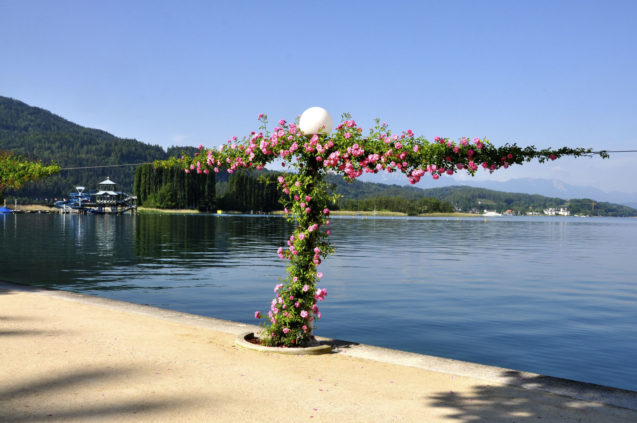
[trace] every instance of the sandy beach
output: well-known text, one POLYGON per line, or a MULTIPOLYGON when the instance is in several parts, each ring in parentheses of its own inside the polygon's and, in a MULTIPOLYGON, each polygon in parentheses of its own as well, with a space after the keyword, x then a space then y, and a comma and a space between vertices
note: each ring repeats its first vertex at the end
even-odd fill
POLYGON ((341 342, 335 353, 318 356, 291 356, 261 353, 236 347, 234 343, 237 334, 253 328, 247 325, 63 292, 42 290, 0 283, 0 421, 7 422, 391 422, 637 422, 637 393, 567 383, 524 373, 341 342), (560 383, 568 390, 559 393, 560 383))

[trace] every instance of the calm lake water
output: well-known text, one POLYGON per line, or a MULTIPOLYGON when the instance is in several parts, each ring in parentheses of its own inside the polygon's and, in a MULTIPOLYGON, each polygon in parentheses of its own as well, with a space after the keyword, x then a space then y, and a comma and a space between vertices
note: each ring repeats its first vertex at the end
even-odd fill
MULTIPOLYGON (((510 368, 629 389, 637 391, 637 219, 601 218, 531 218, 448 219, 402 218, 333 218, 332 237, 337 252, 321 265, 328 297, 321 305, 323 317, 318 323, 318 335, 510 368)), ((193 215, 83 216, 53 215, 0 215, 0 280, 51 287, 254 324, 254 310, 267 310, 279 277, 285 275, 285 262, 277 257, 276 250, 289 236, 292 227, 281 217, 193 215)))

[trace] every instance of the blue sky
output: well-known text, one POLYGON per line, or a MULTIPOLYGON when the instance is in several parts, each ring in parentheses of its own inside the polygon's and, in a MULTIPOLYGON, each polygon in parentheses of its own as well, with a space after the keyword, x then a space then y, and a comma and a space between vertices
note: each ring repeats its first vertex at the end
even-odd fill
MULTIPOLYGON (((325 106, 336 120, 347 111, 366 129, 378 116, 396 130, 410 129, 431 139, 438 135, 454 138, 487 136, 496 146, 508 142, 541 147, 580 146, 612 150, 637 149, 637 24, 637 1, 337 1, 221 1, 54 1, 0 0, 0 94, 46 109, 83 126, 100 128, 119 136, 159 145, 217 145, 234 135, 242 136, 257 127, 256 115, 267 112, 271 121, 292 120, 309 106, 325 106)), ((477 178, 500 180, 523 177, 556 178, 573 185, 589 185, 608 191, 637 192, 636 154, 618 154, 603 162, 600 158, 557 161, 546 165, 528 165, 477 178)))

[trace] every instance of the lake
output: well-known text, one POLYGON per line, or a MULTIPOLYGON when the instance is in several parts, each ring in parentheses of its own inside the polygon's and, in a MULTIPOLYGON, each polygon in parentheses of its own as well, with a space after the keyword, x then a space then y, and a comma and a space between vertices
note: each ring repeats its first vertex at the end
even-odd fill
MULTIPOLYGON (((637 219, 520 217, 500 218, 341 218, 333 218, 332 239, 337 251, 320 266, 328 296, 321 304, 322 319, 317 324, 317 335, 539 373, 637 391, 637 219)), ((286 263, 275 253, 290 235, 292 226, 281 217, 257 216, 183 215, 93 216, 28 214, 0 216, 0 280, 56 288, 252 324, 255 310, 267 311, 279 278, 284 276, 286 263)))

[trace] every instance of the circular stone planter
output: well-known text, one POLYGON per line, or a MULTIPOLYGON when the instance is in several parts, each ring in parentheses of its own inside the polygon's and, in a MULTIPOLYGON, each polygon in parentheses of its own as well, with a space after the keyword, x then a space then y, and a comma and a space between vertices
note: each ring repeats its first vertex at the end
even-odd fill
POLYGON ((252 350, 269 353, 289 355, 318 355, 331 353, 332 349, 331 345, 327 344, 320 344, 317 341, 316 345, 305 347, 292 348, 274 347, 264 346, 250 342, 250 340, 258 339, 253 332, 246 332, 236 337, 235 344, 241 347, 252 350))

